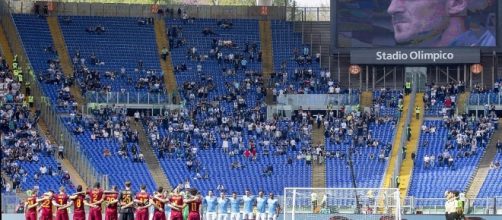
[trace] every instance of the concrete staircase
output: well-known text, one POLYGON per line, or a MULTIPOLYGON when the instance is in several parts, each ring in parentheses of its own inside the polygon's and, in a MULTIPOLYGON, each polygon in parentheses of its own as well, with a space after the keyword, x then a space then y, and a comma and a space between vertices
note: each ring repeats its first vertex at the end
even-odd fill
POLYGON ((138 131, 140 151, 144 156, 145 161, 148 168, 151 173, 154 180, 157 186, 161 186, 168 190, 173 189, 167 178, 154 151, 150 144, 149 140, 146 138, 148 137, 143 126, 142 126, 141 122, 137 122, 133 120, 130 120, 130 124, 132 129, 138 131))
POLYGON ((274 70, 273 51, 272 33, 270 21, 259 21, 260 39, 261 48, 262 54, 262 71, 264 82, 264 86, 269 88, 267 89, 266 104, 272 104, 273 100, 272 92, 269 82, 271 74, 274 70))
MULTIPOLYGON (((414 107, 419 106, 422 112, 420 115, 419 119, 416 119, 414 111, 411 120, 410 124, 411 132, 411 139, 407 143, 407 152, 406 158, 403 162, 400 171, 400 185, 399 189, 402 198, 406 196, 410 186, 413 169, 413 162, 411 158, 411 153, 417 151, 420 135, 420 127, 422 123, 424 116, 423 112, 424 108, 423 98, 424 94, 422 93, 417 93, 415 102, 415 106, 409 106, 409 108, 416 108, 414 107)), ((406 135, 406 131, 401 135, 406 135)))
MULTIPOLYGON (((65 159, 61 159, 57 157, 55 159, 59 162, 61 163, 63 170, 65 170, 69 172, 71 179, 70 179, 72 183, 74 186, 81 185, 82 185, 83 189, 85 189, 89 187, 69 160, 65 156, 65 159)), ((44 119, 40 118, 39 122, 37 123, 38 127, 41 132, 41 134, 47 138, 52 144, 58 144, 60 143, 56 143, 55 138, 51 135, 49 131, 46 123, 44 119)))
MULTIPOLYGON (((312 166, 312 187, 317 188, 325 188, 326 186, 326 165, 325 163, 319 164, 318 162, 314 162, 312 166)), ((316 147, 319 143, 320 144, 324 147, 325 147, 324 128, 322 125, 320 128, 317 128, 317 124, 313 126, 312 135, 312 142, 316 147)))
MULTIPOLYGON (((19 36, 15 25, 13 21, 10 17, 6 16, 1 16, 0 20, 1 24, 0 25, 5 38, 0 40, 2 47, 8 44, 11 51, 11 59, 8 65, 12 66, 12 61, 14 56, 17 55, 18 66, 23 70, 20 74, 23 74, 23 79, 25 82, 30 80, 30 78, 34 78, 34 76, 28 73, 28 59, 23 48, 20 36, 19 36)), ((20 91, 25 91, 25 83, 22 83, 21 86, 20 91)), ((6 57, 8 62, 10 60, 6 57)), ((35 99, 39 99, 36 96, 35 99)))
MULTIPOLYGON (((312 166, 312 187, 315 188, 326 188, 326 164, 325 160, 321 165, 317 162, 313 161, 312 166)), ((321 144, 323 148, 323 152, 325 150, 324 125, 317 129, 317 125, 313 125, 312 136, 312 143, 316 146, 318 145, 316 144, 321 144)), ((318 196, 318 198, 323 198, 325 191, 323 190, 316 190, 315 192, 318 196)), ((320 207, 318 207, 318 209, 313 211, 317 213, 321 212, 320 211, 320 207)))
POLYGON ((410 95, 404 97, 403 104, 403 113, 400 118, 396 128, 397 128, 394 139, 393 146, 391 153, 389 157, 389 164, 385 174, 382 188, 391 188, 392 178, 393 173, 394 169, 393 169, 396 165, 397 157, 401 157, 403 155, 398 155, 400 141, 403 135, 406 135, 405 121, 407 115, 404 113, 408 112, 409 107, 411 100, 410 95))
POLYGON ((154 27, 159 57, 159 59, 164 77, 164 84, 167 90, 171 94, 176 93, 177 87, 176 79, 174 74, 174 70, 171 58, 168 56, 164 62, 161 56, 161 52, 164 47, 170 51, 169 45, 167 37, 166 26, 164 18, 155 18, 154 27))
POLYGON ((457 101, 457 112, 458 114, 462 114, 466 113, 466 108, 468 104, 469 96, 470 98, 470 92, 465 92, 461 94, 460 94, 457 101))
POLYGON ((0 46, 3 58, 5 59, 9 66, 11 66, 13 62, 13 55, 10 47, 6 36, 2 25, 0 25, 0 46))
MULTIPOLYGON (((487 147, 484 154, 479 163, 476 173, 471 180, 470 185, 466 193, 466 198, 476 198, 481 188, 482 187, 490 169, 490 164, 494 159, 497 153, 496 150, 496 143, 498 138, 502 137, 502 129, 498 128, 500 129, 496 130, 492 137, 493 137, 487 147)), ((499 125, 502 123, 502 119, 499 119, 499 125)))
MULTIPOLYGON (((18 59, 21 58, 20 62, 24 62, 28 60, 27 59, 23 59, 24 52, 22 47, 21 40, 19 37, 11 37, 14 36, 20 36, 18 35, 17 35, 17 31, 15 25, 10 18, 6 16, 2 16, 0 20, 1 24, 1 28, 4 35, 5 39, 1 39, 2 44, 1 42, 3 48, 4 43, 9 43, 12 53, 12 57, 16 54, 19 55, 18 59), (12 36, 8 39, 7 36, 12 36)), ((12 65, 12 59, 11 57, 11 62, 8 64, 12 65)))
MULTIPOLYGON (((60 26, 57 16, 48 16, 47 19, 48 26, 52 37, 54 46, 57 52, 61 67, 66 77, 73 77, 74 70, 72 62, 70 58, 60 26)), ((80 106, 85 105, 85 100, 81 93, 81 92, 77 85, 73 85, 70 89, 70 92, 80 106)))

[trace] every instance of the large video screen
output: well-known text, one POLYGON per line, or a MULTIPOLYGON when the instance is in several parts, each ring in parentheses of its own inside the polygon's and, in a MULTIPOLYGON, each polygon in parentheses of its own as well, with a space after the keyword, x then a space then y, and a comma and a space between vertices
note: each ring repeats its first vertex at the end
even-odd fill
POLYGON ((332 0, 336 2, 336 43, 338 48, 365 47, 492 47, 498 46, 496 40, 497 14, 497 0, 332 0))

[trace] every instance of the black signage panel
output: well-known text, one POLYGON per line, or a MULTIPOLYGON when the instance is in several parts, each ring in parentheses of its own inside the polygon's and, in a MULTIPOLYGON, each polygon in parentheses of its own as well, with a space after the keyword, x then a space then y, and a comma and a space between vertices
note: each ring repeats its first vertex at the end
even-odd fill
POLYGON ((429 49, 396 48, 394 49, 388 48, 376 49, 367 49, 351 49, 350 54, 350 60, 352 64, 401 64, 405 65, 420 64, 444 64, 467 63, 480 63, 480 48, 445 48, 429 49))

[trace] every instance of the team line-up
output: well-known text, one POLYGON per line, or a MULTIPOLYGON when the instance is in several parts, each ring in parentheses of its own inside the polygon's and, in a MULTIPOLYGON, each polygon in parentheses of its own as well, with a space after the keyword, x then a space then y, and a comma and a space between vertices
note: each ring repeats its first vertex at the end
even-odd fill
POLYGON ((152 220, 166 220, 165 207, 170 208, 169 219, 174 220, 183 220, 183 211, 188 206, 188 215, 184 219, 193 220, 242 220, 248 220, 252 219, 261 220, 276 220, 281 208, 277 199, 270 193, 268 199, 261 190, 256 197, 247 189, 245 195, 239 198, 234 191, 229 199, 223 191, 218 198, 210 190, 204 198, 197 189, 186 189, 183 193, 180 186, 176 188, 171 192, 166 191, 161 187, 150 195, 146 190, 146 186, 142 185, 139 192, 134 193, 129 181, 124 184, 124 189, 119 192, 116 186, 112 186, 111 190, 107 191, 101 189, 99 183, 95 183, 93 188, 83 191, 82 186, 77 186, 76 194, 68 195, 62 186, 57 194, 51 190, 37 198, 37 190, 27 191, 28 197, 25 203, 25 212, 26 220, 36 220, 39 215, 41 220, 52 220, 55 215, 55 220, 69 220, 69 214, 68 209, 73 206, 73 220, 86 220, 85 206, 89 206, 88 220, 102 220, 102 208, 106 206, 105 215, 105 220, 118 220, 120 215, 120 220, 149 220, 149 207, 153 206, 153 213, 152 220), (240 209, 242 203, 244 210, 240 209))

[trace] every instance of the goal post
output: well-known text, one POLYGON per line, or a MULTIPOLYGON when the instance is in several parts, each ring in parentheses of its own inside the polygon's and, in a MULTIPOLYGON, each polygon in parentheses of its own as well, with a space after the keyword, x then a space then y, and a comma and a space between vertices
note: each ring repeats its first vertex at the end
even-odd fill
POLYGON ((379 188, 285 188, 283 196, 283 220, 310 220, 319 219, 340 220, 357 219, 380 220, 401 220, 401 206, 399 190, 390 188, 389 189, 379 188))

